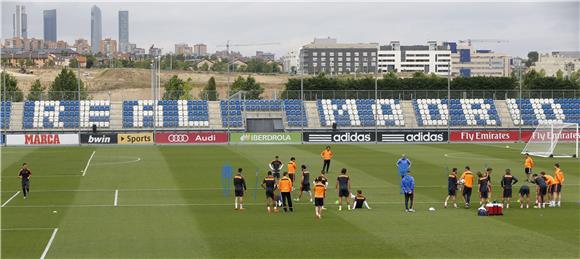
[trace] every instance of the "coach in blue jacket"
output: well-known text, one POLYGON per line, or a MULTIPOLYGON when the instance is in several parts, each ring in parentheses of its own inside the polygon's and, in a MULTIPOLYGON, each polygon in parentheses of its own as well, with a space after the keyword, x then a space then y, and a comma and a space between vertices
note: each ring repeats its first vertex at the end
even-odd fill
POLYGON ((403 154, 401 158, 397 161, 397 165, 399 176, 402 178, 406 175, 409 170, 411 166, 411 161, 407 158, 405 154, 403 154))
POLYGON ((410 175, 411 171, 407 171, 406 175, 402 178, 401 185, 401 190, 403 193, 405 197, 405 206, 406 212, 415 212, 413 208, 414 198, 414 193, 415 183, 414 178, 410 175))

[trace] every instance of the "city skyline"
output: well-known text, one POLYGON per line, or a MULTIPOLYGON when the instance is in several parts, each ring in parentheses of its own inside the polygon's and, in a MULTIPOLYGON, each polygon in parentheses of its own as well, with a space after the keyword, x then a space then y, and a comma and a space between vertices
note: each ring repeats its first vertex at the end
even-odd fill
MULTIPOLYGON (((102 21, 102 32, 101 39, 110 37, 119 41, 118 12, 124 10, 130 12, 131 18, 129 24, 131 35, 129 42, 146 49, 153 44, 164 49, 164 53, 173 52, 174 44, 185 43, 191 45, 202 42, 207 44, 209 52, 225 49, 216 45, 224 45, 228 39, 233 44, 271 42, 279 42, 279 45, 242 48, 231 48, 246 55, 253 55, 257 49, 281 56, 310 42, 316 37, 335 37, 340 42, 375 42, 383 45, 393 40, 399 40, 403 44, 422 44, 428 40, 451 41, 470 39, 502 39, 510 42, 501 44, 477 43, 476 48, 493 50, 515 56, 524 56, 528 51, 535 50, 542 52, 561 50, 577 50, 579 43, 578 2, 546 3, 334 3, 182 3, 163 4, 148 3, 95 3, 101 9, 102 21), (220 19, 224 13, 228 13, 227 19, 220 19), (236 13, 230 13, 227 9, 237 9, 236 13)), ((78 38, 91 39, 91 28, 90 15, 93 2, 74 3, 2 2, 2 39, 10 38, 12 31, 12 17, 16 4, 26 6, 28 38, 43 38, 43 10, 57 9, 58 39, 71 43, 78 38)))

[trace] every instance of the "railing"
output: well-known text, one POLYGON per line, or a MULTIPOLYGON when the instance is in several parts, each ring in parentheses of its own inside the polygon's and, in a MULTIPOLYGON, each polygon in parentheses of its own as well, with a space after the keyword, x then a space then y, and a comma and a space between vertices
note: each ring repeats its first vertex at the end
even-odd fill
MULTIPOLYGON (((307 90, 302 93, 298 91, 267 90, 263 92, 255 92, 249 91, 244 93, 246 99, 300 99, 303 95, 305 101, 312 101, 322 99, 397 99, 403 100, 422 99, 445 99, 449 96, 447 90, 380 90, 376 92, 372 90, 307 90)), ((149 100, 153 99, 153 94, 150 89, 121 89, 106 91, 90 91, 81 93, 81 100, 108 100, 112 102, 128 100, 149 100)), ((520 94, 519 90, 451 90, 451 99, 470 99, 479 98, 499 100, 504 100, 507 98, 519 98, 520 94)), ((0 99, 14 102, 30 100, 78 100, 78 93, 75 91, 71 92, 44 92, 33 96, 26 93, 22 95, 10 92, 0 93, 0 99)), ((182 92, 168 93, 164 91, 159 93, 160 99, 164 99, 164 96, 174 99, 193 100, 222 100, 231 95, 229 92, 220 91, 210 92, 202 92, 201 89, 196 89, 187 94, 182 92)), ((580 90, 543 90, 524 90, 521 94, 521 98, 580 98, 580 90)))

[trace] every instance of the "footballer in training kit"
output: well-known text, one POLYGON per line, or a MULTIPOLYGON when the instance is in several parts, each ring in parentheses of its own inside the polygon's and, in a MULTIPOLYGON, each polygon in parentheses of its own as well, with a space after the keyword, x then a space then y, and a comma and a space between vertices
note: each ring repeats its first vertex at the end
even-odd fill
POLYGON ((282 169, 283 165, 284 164, 280 161, 278 156, 275 156, 275 158, 269 165, 269 166, 273 173, 273 175, 278 181, 280 178, 280 170, 282 169))
POLYGON ((26 199, 30 191, 30 178, 32 174, 29 168, 27 163, 23 163, 22 167, 19 172, 18 177, 21 178, 22 191, 24 198, 25 199, 26 199))
POLYGON ((363 208, 363 204, 367 209, 371 209, 370 206, 369 206, 365 196, 363 195, 362 190, 357 190, 357 194, 354 199, 352 207, 352 209, 359 209, 363 208))
POLYGON ((468 208, 470 207, 470 200, 474 181, 474 177, 472 172, 470 171, 470 167, 466 166, 464 171, 460 179, 464 182, 463 185, 463 189, 462 196, 465 202, 465 207, 468 208))
POLYGON ((265 190, 267 209, 267 210, 270 214, 271 210, 271 207, 273 207, 276 213, 278 210, 277 205, 275 201, 274 191, 275 191, 277 187, 276 180, 273 176, 271 171, 268 171, 266 176, 263 181, 261 185, 265 190))
POLYGON ((302 165, 301 167, 302 175, 301 181, 300 192, 299 197, 295 199, 295 201, 299 201, 301 199, 302 195, 304 192, 308 192, 310 198, 310 202, 313 202, 313 199, 310 184, 310 174, 308 170, 307 169, 306 165, 302 165))
POLYGON ((242 173, 243 169, 238 167, 238 171, 233 180, 234 187, 235 201, 235 209, 238 210, 243 210, 243 199, 244 193, 247 189, 245 179, 243 178, 242 173))
POLYGON ((456 201, 456 192, 458 188, 457 169, 458 168, 453 168, 448 177, 448 194, 445 200, 444 204, 444 208, 447 208, 448 202, 450 198, 453 200, 454 208, 458 208, 456 201))
POLYGON ((342 210, 342 204, 343 198, 346 198, 346 202, 348 210, 350 210, 349 203, 350 205, 350 184, 349 177, 347 174, 347 170, 348 169, 344 168, 341 170, 341 174, 337 177, 336 188, 338 190, 339 206, 339 211, 342 210))
POLYGON ((505 171, 505 175, 503 176, 501 181, 500 184, 503 190, 502 199, 502 203, 506 205, 504 206, 508 209, 510 205, 510 201, 512 197, 512 191, 513 185, 514 185, 519 181, 516 177, 511 175, 511 171, 510 169, 506 169, 505 171))

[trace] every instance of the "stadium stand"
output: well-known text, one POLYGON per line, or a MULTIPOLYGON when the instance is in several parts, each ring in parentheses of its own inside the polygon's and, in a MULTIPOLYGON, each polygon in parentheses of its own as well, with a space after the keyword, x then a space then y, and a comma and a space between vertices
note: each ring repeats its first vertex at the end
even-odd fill
POLYGON ((447 103, 447 99, 414 99, 413 104, 418 125, 421 126, 446 126, 450 118, 450 126, 501 126, 501 122, 495 105, 492 99, 451 99, 449 108, 447 103))
POLYGON ((82 100, 79 106, 79 101, 27 101, 24 103, 23 124, 23 129, 40 129, 63 128, 76 128, 80 127, 85 128, 91 127, 94 124, 100 127, 108 128, 110 120, 110 104, 108 100, 82 100))
POLYGON ((155 125, 157 127, 167 127, 171 128, 184 127, 192 127, 201 128, 209 126, 208 102, 200 100, 158 100, 155 105, 155 100, 132 100, 123 102, 123 128, 149 128, 154 126, 154 110, 157 106, 157 119, 155 125))
POLYGON ((10 125, 11 108, 12 104, 11 101, 3 101, 1 102, 0 115, 0 128, 5 129, 9 129, 10 125))
POLYGON ((289 127, 308 126, 303 100, 221 100, 220 103, 222 123, 223 127, 244 127, 243 112, 253 112, 284 111, 289 127))
POLYGON ((400 101, 395 99, 334 99, 323 99, 317 101, 320 123, 323 126, 332 126, 333 122, 340 126, 400 126, 404 126, 405 124, 400 103, 400 101))
POLYGON ((554 122, 565 123, 580 123, 580 98, 564 98, 560 99, 542 98, 540 99, 506 99, 507 106, 512 119, 515 125, 531 125, 546 124, 554 122))

